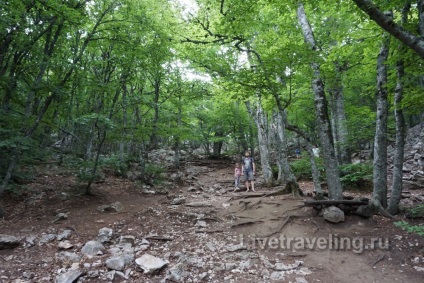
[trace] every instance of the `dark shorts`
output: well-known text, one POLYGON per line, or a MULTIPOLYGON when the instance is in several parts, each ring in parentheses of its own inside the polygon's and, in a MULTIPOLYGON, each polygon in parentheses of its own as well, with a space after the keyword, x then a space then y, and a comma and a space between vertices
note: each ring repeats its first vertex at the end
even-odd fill
POLYGON ((254 180, 253 171, 244 171, 244 175, 245 181, 252 181, 254 180))

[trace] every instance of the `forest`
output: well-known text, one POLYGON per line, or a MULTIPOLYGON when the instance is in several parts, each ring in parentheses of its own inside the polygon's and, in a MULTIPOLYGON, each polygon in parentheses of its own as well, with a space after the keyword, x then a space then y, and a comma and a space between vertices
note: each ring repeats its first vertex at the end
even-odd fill
POLYGON ((351 153, 370 148, 373 159, 373 204, 379 209, 388 209, 391 214, 396 214, 402 187, 402 169, 405 132, 422 121, 424 107, 422 70, 424 22, 423 1, 337 1, 330 5, 324 1, 179 1, 154 0, 44 1, 3 1, 1 5, 1 51, 0 55, 1 115, 0 171, 2 178, 0 194, 19 186, 19 179, 25 178, 22 168, 59 155, 57 163, 71 162, 87 185, 85 193, 90 194, 90 187, 106 158, 119 168, 131 159, 139 162, 142 181, 149 164, 149 151, 160 148, 172 148, 175 152, 175 168, 179 167, 179 150, 201 148, 209 155, 219 156, 225 152, 240 154, 248 149, 257 151, 266 184, 283 183, 295 190, 298 186, 287 160, 296 146, 292 141, 302 139, 303 150, 310 151, 314 145, 320 147, 330 199, 341 199, 340 166, 352 163, 351 153), (387 147, 391 143, 396 148, 391 198, 387 203, 387 147), (274 176, 272 167, 278 167, 278 177, 274 176))
MULTIPOLYGON (((0 218, 8 218, 13 212, 17 197, 32 202, 30 185, 43 167, 74 175, 81 194, 96 202, 98 180, 108 172, 127 180, 130 170, 135 170, 134 186, 139 189, 153 188, 164 171, 178 174, 191 161, 189 156, 201 155, 212 164, 218 160, 231 160, 230 167, 248 151, 254 156, 261 185, 268 198, 290 193, 295 198, 306 195, 299 183, 304 179, 312 182, 314 201, 344 205, 346 192, 354 182, 357 189, 370 192, 367 216, 376 215, 392 220, 405 209, 399 204, 404 196, 405 148, 407 132, 424 124, 424 0, 339 0, 335 1, 303 0, 3 0, 0 4, 0 218), (169 167, 153 161, 161 150, 167 153, 161 159, 171 161, 169 167)), ((422 190, 424 177, 424 143, 419 137, 411 158, 419 170, 422 190)), ((424 235, 422 223, 397 222, 405 229, 424 235)), ((423 196, 417 208, 424 217, 423 196)), ((258 205, 244 201, 245 209, 258 205)), ((294 218, 289 215, 280 230, 294 218)), ((215 175, 217 183, 226 181, 215 175)), ((158 241, 172 241, 165 236, 158 241)))

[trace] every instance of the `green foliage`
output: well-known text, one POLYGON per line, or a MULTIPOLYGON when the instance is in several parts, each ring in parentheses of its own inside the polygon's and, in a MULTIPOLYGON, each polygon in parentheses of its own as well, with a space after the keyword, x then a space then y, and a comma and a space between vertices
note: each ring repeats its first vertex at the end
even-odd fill
POLYGON ((161 166, 149 163, 150 164, 146 164, 145 169, 145 180, 149 182, 156 185, 161 183, 164 180, 163 176, 164 170, 161 166))
POLYGON ((105 179, 105 177, 104 173, 100 170, 96 170, 95 174, 93 171, 94 166, 94 162, 92 161, 84 161, 82 162, 81 162, 78 169, 77 176, 78 181, 84 183, 93 180, 93 182, 98 182, 105 179))
POLYGON ((119 176, 124 176, 126 172, 128 172, 129 167, 128 160, 121 160, 118 155, 114 155, 110 156, 106 156, 100 159, 99 167, 101 168, 103 172, 110 172, 114 175, 119 176))
POLYGON ((355 189, 363 191, 372 191, 372 184, 373 168, 371 164, 365 163, 359 163, 355 164, 349 164, 340 166, 341 180, 343 187, 348 190, 351 189, 355 189))
POLYGON ((418 205, 412 208, 407 209, 406 213, 406 217, 411 218, 424 218, 424 204, 420 204, 422 205, 418 205))
MULTIPOLYGON (((297 159, 290 163, 290 166, 294 174, 298 180, 309 180, 312 178, 312 174, 310 160, 308 156, 301 156, 301 158, 297 159)), ((315 162, 319 171, 324 172, 323 162, 322 158, 315 158, 315 162)))
POLYGON ((421 236, 424 236, 424 225, 422 224, 416 225, 412 225, 409 223, 405 221, 397 221, 399 222, 394 222, 394 225, 401 228, 409 233, 415 233, 421 236))

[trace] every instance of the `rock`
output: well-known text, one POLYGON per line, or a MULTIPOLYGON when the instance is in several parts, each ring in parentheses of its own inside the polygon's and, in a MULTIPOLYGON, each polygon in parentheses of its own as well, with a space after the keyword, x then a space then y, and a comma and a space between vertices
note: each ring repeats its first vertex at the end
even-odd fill
POLYGON ((60 249, 69 249, 73 247, 73 245, 67 240, 59 242, 58 247, 60 249))
POLYGON ((57 254, 56 255, 56 259, 60 262, 65 266, 70 266, 74 263, 79 263, 81 259, 81 257, 75 253, 67 252, 61 252, 57 254))
POLYGON ((55 223, 61 220, 65 220, 68 219, 68 213, 58 213, 55 218, 52 222, 53 223, 55 223))
POLYGON ((145 254, 135 260, 136 264, 143 270, 145 274, 149 274, 153 275, 158 273, 163 267, 167 265, 167 263, 161 259, 157 257, 153 256, 149 254, 145 254))
POLYGON ((180 205, 186 202, 186 200, 183 196, 182 198, 177 198, 173 200, 172 200, 170 204, 173 205, 180 205))
POLYGON ((345 220, 345 215, 343 211, 339 208, 334 206, 331 206, 324 209, 323 216, 324 219, 330 222, 335 223, 341 222, 345 220))
POLYGON ((123 271, 125 267, 126 263, 125 257, 123 256, 116 256, 106 260, 106 266, 110 269, 119 271, 123 271))
POLYGON ((285 264, 281 262, 276 263, 275 266, 275 270, 281 271, 285 271, 292 270, 297 268, 304 263, 302 262, 304 261, 295 261, 295 263, 293 264, 285 264))
POLYGON ((101 228, 99 231, 97 238, 97 240, 101 243, 109 242, 111 239, 113 234, 113 230, 109 228, 101 228))
POLYGON ((82 253, 87 256, 94 256, 98 255, 99 252, 103 253, 105 250, 105 248, 100 242, 96 241, 88 241, 81 250, 81 254, 82 253))
POLYGON ((212 207, 213 205, 211 203, 207 202, 194 202, 190 203, 186 203, 185 206, 192 207, 212 207))
POLYGON ((57 235, 57 240, 60 241, 67 239, 71 236, 72 232, 73 231, 69 229, 65 229, 67 230, 64 230, 61 234, 57 235))
POLYGON ((240 250, 245 250, 246 248, 242 243, 241 244, 235 245, 236 244, 231 244, 225 247, 226 250, 232 252, 240 250))
POLYGON ((125 246, 130 245, 128 246, 133 247, 135 243, 136 238, 135 237, 135 236, 130 235, 120 236, 119 246, 125 246))
POLYGON ((70 270, 65 273, 57 276, 55 282, 58 283, 71 283, 75 282, 78 278, 84 274, 85 273, 81 270, 70 270))
POLYGON ((197 227, 201 227, 203 228, 208 226, 206 222, 201 220, 198 220, 195 225, 197 227))
POLYGON ((171 267, 167 272, 165 279, 166 279, 173 282, 185 282, 186 277, 188 277, 189 273, 186 269, 186 265, 185 264, 180 262, 171 267))
POLYGON ((368 218, 375 214, 374 213, 372 207, 369 205, 360 205, 355 212, 355 214, 368 218))
POLYGON ((39 244, 43 244, 51 242, 56 239, 57 235, 53 234, 43 234, 39 242, 41 243, 39 244))
POLYGON ((114 202, 116 203, 111 203, 113 204, 99 206, 97 209, 98 210, 102 212, 119 212, 123 211, 123 205, 119 202, 114 202))
POLYGON ((271 273, 270 278, 270 279, 274 281, 278 281, 283 282, 285 277, 285 272, 281 271, 277 272, 279 271, 275 271, 271 273))
POLYGON ((17 237, 9 235, 0 234, 0 250, 9 249, 13 249, 19 245, 20 241, 17 237))

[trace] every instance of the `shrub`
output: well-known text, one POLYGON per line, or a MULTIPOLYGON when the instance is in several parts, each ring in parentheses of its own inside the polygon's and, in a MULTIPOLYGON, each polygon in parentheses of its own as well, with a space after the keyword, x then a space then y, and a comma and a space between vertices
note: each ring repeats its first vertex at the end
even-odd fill
MULTIPOLYGON (((296 160, 290 163, 290 166, 294 174, 298 180, 310 180, 312 177, 312 171, 310 161, 308 156, 302 156, 302 158, 296 160)), ((324 170, 323 163, 321 158, 315 158, 316 165, 318 169, 320 172, 321 177, 322 177, 324 170)))
POLYGON ((372 190, 372 185, 373 167, 368 163, 358 163, 356 164, 352 164, 342 165, 340 168, 340 172, 341 180, 342 184, 345 189, 362 190, 372 190))
POLYGON ((424 226, 423 224, 417 225, 412 225, 405 221, 397 221, 399 222, 394 222, 394 225, 401 228, 409 233, 415 233, 421 236, 424 236, 424 226))

